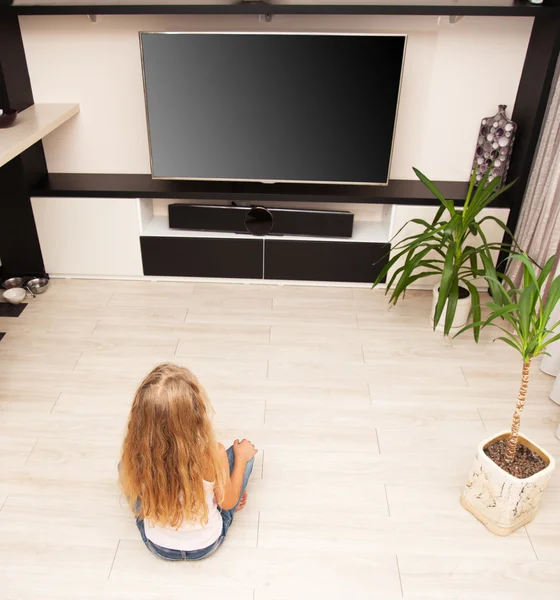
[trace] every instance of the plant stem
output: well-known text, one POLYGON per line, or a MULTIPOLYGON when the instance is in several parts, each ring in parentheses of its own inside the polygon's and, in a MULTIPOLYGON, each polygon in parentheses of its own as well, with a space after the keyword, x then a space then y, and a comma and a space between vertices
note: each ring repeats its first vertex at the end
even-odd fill
POLYGON ((529 360, 523 363, 522 376, 520 388, 512 422, 511 435, 509 439, 505 458, 506 462, 510 464, 514 460, 518 443, 521 414, 525 403, 529 381, 531 360, 529 360))

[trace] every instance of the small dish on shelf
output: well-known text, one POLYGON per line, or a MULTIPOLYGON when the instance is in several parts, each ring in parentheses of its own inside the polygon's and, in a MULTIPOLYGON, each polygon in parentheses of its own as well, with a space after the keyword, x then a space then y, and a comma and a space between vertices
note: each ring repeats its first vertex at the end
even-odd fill
POLYGON ((18 112, 16 109, 6 108, 0 108, 0 128, 6 128, 12 125, 16 119, 18 112))

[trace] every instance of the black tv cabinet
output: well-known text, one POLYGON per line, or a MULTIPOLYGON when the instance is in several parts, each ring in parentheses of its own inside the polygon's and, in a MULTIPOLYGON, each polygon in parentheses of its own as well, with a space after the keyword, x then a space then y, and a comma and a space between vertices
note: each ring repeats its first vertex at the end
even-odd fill
POLYGON ((141 236, 140 241, 144 274, 150 276, 193 277, 312 281, 363 283, 372 283, 386 262, 385 255, 389 248, 388 244, 363 242, 298 240, 266 237, 262 238, 244 239, 209 237, 167 237, 141 236))

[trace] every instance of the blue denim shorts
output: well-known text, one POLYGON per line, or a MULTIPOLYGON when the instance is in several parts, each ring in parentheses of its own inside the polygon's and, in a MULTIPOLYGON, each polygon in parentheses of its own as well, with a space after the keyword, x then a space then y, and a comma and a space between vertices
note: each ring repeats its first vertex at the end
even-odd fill
MULTIPOLYGON (((212 545, 202 549, 191 551, 185 551, 161 547, 151 541, 146 537, 144 523, 141 518, 136 520, 142 539, 146 546, 152 553, 161 558, 172 561, 194 561, 203 559, 211 555, 218 549, 225 539, 226 535, 234 517, 235 512, 247 485, 250 476, 253 469, 254 460, 252 459, 246 464, 240 496, 237 504, 233 508, 228 510, 220 508, 223 524, 221 535, 212 545)), ((233 470, 235 460, 232 446, 226 450, 230 470, 230 474, 233 470)))
POLYGON ((192 551, 185 551, 165 548, 155 544, 146 537, 144 523, 142 519, 137 519, 137 526, 140 532, 142 539, 147 547, 152 553, 161 558, 172 561, 193 561, 200 560, 209 556, 215 552, 223 542, 225 538, 224 528, 219 538, 211 545, 203 549, 192 551))

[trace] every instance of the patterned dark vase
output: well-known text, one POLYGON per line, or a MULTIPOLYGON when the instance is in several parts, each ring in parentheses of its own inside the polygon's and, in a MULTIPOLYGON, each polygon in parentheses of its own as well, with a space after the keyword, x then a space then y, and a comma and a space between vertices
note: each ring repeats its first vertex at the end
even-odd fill
POLYGON ((489 168, 493 169, 488 178, 488 182, 497 177, 502 177, 501 186, 504 185, 510 162, 511 154, 517 128, 517 124, 509 120, 505 112, 506 105, 499 105, 499 110, 496 115, 482 119, 477 142, 473 164, 473 169, 476 173, 476 180, 480 181, 489 168))

